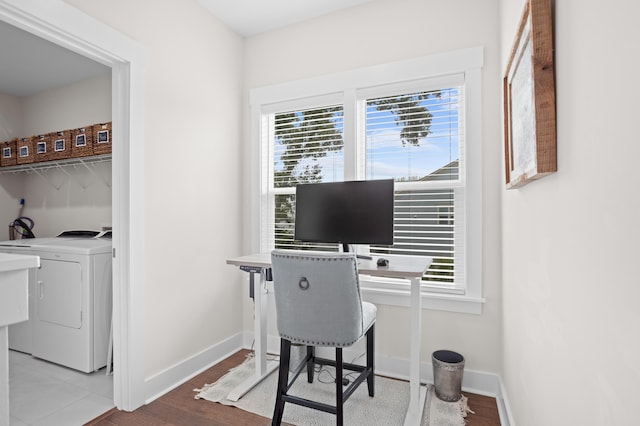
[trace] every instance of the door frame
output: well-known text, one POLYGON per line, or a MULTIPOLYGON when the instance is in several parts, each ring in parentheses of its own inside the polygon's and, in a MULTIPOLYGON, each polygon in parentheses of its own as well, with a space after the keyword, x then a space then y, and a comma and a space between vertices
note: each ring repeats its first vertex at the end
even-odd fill
POLYGON ((113 236, 113 282, 114 402, 118 409, 131 411, 144 404, 146 399, 144 369, 144 140, 144 76, 145 50, 138 43, 93 17, 60 0, 0 0, 0 20, 110 67, 112 71, 112 115, 114 143, 112 149, 112 214, 113 236))

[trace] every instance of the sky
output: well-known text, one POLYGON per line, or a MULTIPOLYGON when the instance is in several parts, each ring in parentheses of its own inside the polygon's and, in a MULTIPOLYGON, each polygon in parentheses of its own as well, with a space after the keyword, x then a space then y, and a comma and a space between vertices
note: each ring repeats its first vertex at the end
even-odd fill
MULTIPOLYGON (((404 180, 408 179, 412 180, 421 178, 459 158, 459 143, 457 106, 460 101, 457 89, 449 89, 439 98, 430 98, 421 102, 433 116, 431 124, 431 132, 426 138, 422 138, 417 146, 407 143, 403 145, 400 139, 400 133, 402 126, 396 125, 393 113, 386 111, 376 111, 375 106, 369 106, 367 112, 367 129, 363 147, 359 147, 366 157, 364 175, 357 178, 374 179, 383 179, 392 178, 404 180)), ((344 149, 330 152, 325 157, 318 160, 322 167, 323 182, 344 181, 344 149)), ((342 129, 341 116, 337 128, 342 129)), ((276 150, 276 163, 279 156, 276 150)))

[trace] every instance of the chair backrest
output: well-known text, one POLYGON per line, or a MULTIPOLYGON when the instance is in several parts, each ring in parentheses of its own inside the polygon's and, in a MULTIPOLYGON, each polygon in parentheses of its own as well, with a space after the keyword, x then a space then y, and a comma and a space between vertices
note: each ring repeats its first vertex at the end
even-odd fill
POLYGON ((349 346, 357 341, 364 334, 363 318, 356 257, 354 253, 335 253, 281 250, 274 250, 271 255, 278 330, 281 336, 293 342, 317 346, 334 346, 338 347, 349 346))

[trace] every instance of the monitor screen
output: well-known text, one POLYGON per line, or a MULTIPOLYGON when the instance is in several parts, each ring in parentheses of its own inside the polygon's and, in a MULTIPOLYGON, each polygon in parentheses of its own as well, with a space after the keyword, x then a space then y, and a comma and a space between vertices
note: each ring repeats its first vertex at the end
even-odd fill
POLYGON ((295 239, 300 241, 351 244, 370 244, 393 245, 393 217, 394 183, 392 179, 382 180, 354 181, 296 185, 295 239))

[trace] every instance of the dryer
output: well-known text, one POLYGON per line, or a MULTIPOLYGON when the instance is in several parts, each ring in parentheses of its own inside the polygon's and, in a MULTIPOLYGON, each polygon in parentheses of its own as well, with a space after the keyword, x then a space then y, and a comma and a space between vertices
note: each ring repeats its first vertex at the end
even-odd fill
MULTIPOLYGON (((34 302, 33 296, 35 293, 35 279, 36 269, 30 269, 28 273, 29 275, 29 298, 28 302, 29 318, 27 321, 8 326, 8 345, 10 349, 30 354, 32 353, 32 323, 34 308, 33 302, 34 302)), ((34 252, 41 245, 57 241, 64 237, 47 237, 45 238, 36 238, 4 241, 0 242, 0 252, 18 254, 34 254, 34 252)))
POLYGON ((0 252, 30 254, 40 256, 41 268, 30 270, 29 281, 29 321, 13 325, 9 329, 9 348, 85 372, 94 371, 106 366, 112 311, 112 246, 110 238, 81 235, 73 233, 62 233, 59 237, 16 240, 0 242, 0 252))
POLYGON ((35 289, 33 298, 32 335, 32 356, 88 373, 100 369, 106 365, 112 313, 112 249, 111 238, 92 238, 90 239, 63 239, 45 243, 34 248, 32 253, 40 256, 41 266, 35 273, 35 289))

